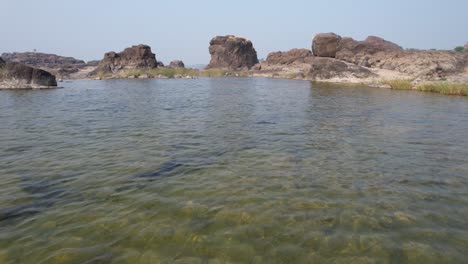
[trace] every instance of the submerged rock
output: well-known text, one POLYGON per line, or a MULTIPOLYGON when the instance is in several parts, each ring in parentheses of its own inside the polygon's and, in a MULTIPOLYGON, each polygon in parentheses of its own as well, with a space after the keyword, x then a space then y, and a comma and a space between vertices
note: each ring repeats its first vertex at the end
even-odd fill
POLYGON ((20 63, 14 62, 5 62, 0 58, 0 89, 26 89, 49 88, 53 88, 57 87, 57 82, 55 76, 50 73, 46 71, 28 66, 20 63))
POLYGON ((333 33, 321 33, 316 35, 313 39, 312 50, 314 55, 320 57, 326 57, 335 58, 341 39, 342 38, 338 35, 333 33))
POLYGON ((119 53, 113 52, 109 52, 105 54, 103 59, 100 62, 97 68, 93 73, 95 74, 100 73, 116 73, 119 71, 126 69, 150 69, 155 68, 159 65, 157 65, 156 55, 152 52, 150 47, 146 45, 138 45, 127 48, 123 51, 119 53))
POLYGON ((256 50, 255 50, 251 41, 241 37, 237 37, 232 35, 226 36, 218 36, 213 38, 210 43, 209 51, 211 55, 211 59, 210 63, 206 68, 222 68, 234 70, 250 69, 259 62, 257 56, 256 50))
POLYGON ((169 67, 176 68, 185 68, 185 65, 183 61, 179 60, 173 60, 175 61, 171 61, 169 65, 169 67))

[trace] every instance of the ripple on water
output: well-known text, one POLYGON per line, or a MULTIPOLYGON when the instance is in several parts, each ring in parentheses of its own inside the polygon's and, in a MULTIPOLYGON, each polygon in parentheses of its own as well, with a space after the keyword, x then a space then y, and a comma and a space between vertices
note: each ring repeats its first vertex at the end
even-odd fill
POLYGON ((468 180, 466 167, 468 154, 466 98, 363 88, 325 87, 307 82, 260 79, 201 79, 194 80, 148 80, 71 81, 65 89, 45 92, 2 91, 0 105, 0 263, 348 263, 463 263, 467 258, 468 180))

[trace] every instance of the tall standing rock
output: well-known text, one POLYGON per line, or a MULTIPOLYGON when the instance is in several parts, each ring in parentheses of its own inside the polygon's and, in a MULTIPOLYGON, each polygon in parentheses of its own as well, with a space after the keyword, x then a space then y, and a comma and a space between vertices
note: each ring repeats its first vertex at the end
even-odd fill
POLYGON ((213 38, 210 43, 209 51, 211 55, 211 59, 210 63, 206 68, 225 68, 233 70, 251 69, 254 65, 258 63, 257 53, 253 46, 251 41, 241 37, 237 37, 232 35, 226 36, 218 36, 213 38))
POLYGON ((313 40, 312 49, 314 55, 320 57, 326 57, 335 58, 341 40, 340 36, 333 33, 320 33, 315 36, 313 40))
POLYGON ((114 52, 109 52, 105 54, 103 60, 101 60, 95 72, 110 73, 115 73, 121 70, 128 69, 147 69, 156 68, 157 64, 156 55, 152 52, 150 47, 146 45, 136 45, 126 49, 122 52, 118 53, 114 52))

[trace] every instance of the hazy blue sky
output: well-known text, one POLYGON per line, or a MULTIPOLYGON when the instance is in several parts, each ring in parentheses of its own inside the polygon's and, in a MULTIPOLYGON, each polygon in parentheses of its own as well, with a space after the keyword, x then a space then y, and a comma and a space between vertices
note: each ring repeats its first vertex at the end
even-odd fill
POLYGON ((343 36, 350 36, 356 39, 363 39, 369 35, 377 35, 397 43, 406 48, 424 48, 451 49, 468 41, 468 0, 394 0, 390 1, 378 0, 290 0, 286 1, 266 0, 239 0, 235 1, 197 0, 152 0, 40 0, 0 0, 0 9, 2 24, 0 28, 0 52, 29 51, 36 49, 41 52, 55 53, 87 60, 102 58, 104 53, 111 50, 120 51, 130 45, 143 43, 151 46, 158 59, 166 63, 174 59, 183 59, 187 64, 204 63, 209 62, 208 43, 213 36, 231 34, 244 36, 252 40, 260 58, 264 58, 269 52, 294 48, 310 48, 313 35, 322 32, 335 32, 343 36))

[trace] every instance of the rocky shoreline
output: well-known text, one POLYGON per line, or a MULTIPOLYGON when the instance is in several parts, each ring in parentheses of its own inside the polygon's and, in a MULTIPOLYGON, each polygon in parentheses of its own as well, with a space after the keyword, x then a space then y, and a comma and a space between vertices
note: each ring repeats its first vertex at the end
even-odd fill
MULTIPOLYGON (((311 49, 297 49, 269 53, 265 61, 259 61, 253 42, 245 38, 231 35, 214 37, 211 41, 208 49, 211 56, 210 62, 204 70, 186 69, 182 60, 175 60, 169 63, 167 67, 161 62, 147 45, 138 45, 127 48, 121 52, 107 52, 102 60, 87 63, 73 58, 41 53, 22 53, 2 54, 3 65, 14 63, 32 68, 33 76, 37 75, 38 68, 60 79, 98 79, 121 78, 191 78, 201 76, 216 77, 231 76, 246 77, 244 76, 296 79, 323 82, 350 83, 389 88, 392 80, 404 80, 414 89, 419 85, 429 83, 443 83, 468 84, 468 52, 428 50, 406 50, 394 43, 375 36, 370 36, 363 41, 359 41, 332 33, 316 34, 312 41, 311 49)), ((4 74, 0 87, 53 87, 53 81, 46 82, 28 81, 28 77, 22 76, 23 81, 18 81, 18 76, 4 74), (9 76, 9 80, 4 79, 9 76)))

